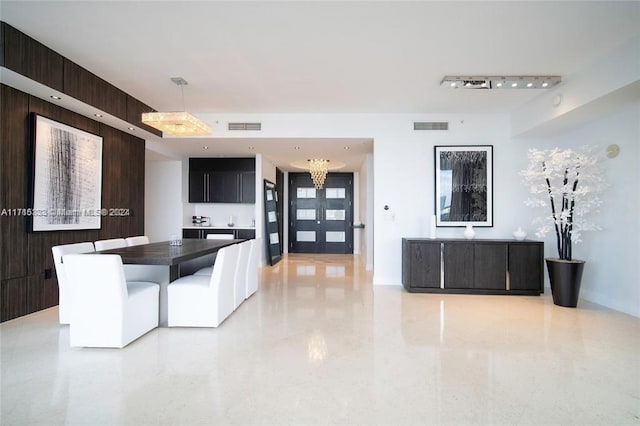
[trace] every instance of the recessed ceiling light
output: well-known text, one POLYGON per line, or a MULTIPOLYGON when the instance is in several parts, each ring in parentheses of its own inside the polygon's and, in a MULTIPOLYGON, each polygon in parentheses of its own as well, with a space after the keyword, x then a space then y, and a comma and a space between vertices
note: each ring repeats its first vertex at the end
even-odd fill
POLYGON ((487 87, 487 83, 485 82, 484 81, 481 85, 481 87, 487 87))
POLYGON ((207 146, 202 146, 203 151, 204 150, 208 150, 210 148, 207 146))
POLYGON ((350 150, 350 147, 348 146, 344 146, 343 149, 346 150, 350 150))
POLYGON ((511 84, 511 87, 515 87, 514 88, 518 86, 518 83, 515 82, 511 84))
POLYGON ((533 83, 529 82, 527 85, 527 87, 532 87, 533 85, 533 83))
POLYGON ((468 82, 464 85, 467 87, 471 87, 472 84, 469 82, 468 82))
POLYGON ((456 83, 455 82, 451 82, 450 85, 450 87, 455 87, 456 85, 456 83))
POLYGON ((542 85, 542 87, 548 87, 548 83, 546 82, 545 81, 542 85))
POLYGON ((247 147, 250 149, 248 150, 255 150, 255 148, 256 147, 252 146, 247 147))
POLYGON ((51 95, 50 98, 56 100, 61 100, 62 98, 58 96, 54 95, 51 95))
POLYGON ((296 146, 295 145, 294 150, 300 150, 300 146, 296 146))
POLYGON ((499 82, 501 83, 497 83, 497 87, 502 87, 503 83, 499 82))
POLYGON ((104 117, 103 116, 102 114, 96 113, 95 112, 94 116, 100 118, 104 117))
POLYGON ((133 127, 129 127, 127 128, 131 131, 135 131, 136 129, 133 127))

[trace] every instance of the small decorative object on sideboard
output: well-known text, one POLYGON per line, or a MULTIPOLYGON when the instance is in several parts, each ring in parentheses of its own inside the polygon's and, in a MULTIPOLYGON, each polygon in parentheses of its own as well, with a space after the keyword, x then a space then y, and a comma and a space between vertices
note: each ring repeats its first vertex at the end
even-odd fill
POLYGON ((465 229, 463 234, 465 238, 469 240, 473 239, 475 235, 475 231, 474 231, 472 226, 471 225, 467 225, 465 228, 465 229))
POLYGON ((526 233, 521 227, 518 227, 516 231, 514 231, 513 235, 516 240, 521 241, 525 239, 527 234, 526 233))
POLYGON ((230 227, 233 227, 234 226, 234 222, 233 217, 234 216, 230 215, 228 220, 228 224, 226 224, 230 227))
POLYGON ((524 183, 534 196, 526 201, 527 206, 545 208, 545 213, 533 222, 539 224, 536 235, 540 238, 551 230, 555 231, 559 258, 546 258, 554 304, 566 307, 577 307, 584 261, 572 259, 572 243, 580 242, 581 231, 599 230, 601 228, 587 219, 588 213, 596 211, 602 202, 598 196, 607 186, 599 160, 599 156, 593 147, 584 147, 578 150, 570 149, 561 150, 557 148, 545 150, 530 149, 528 154, 529 162, 528 168, 519 173, 524 177, 524 183))

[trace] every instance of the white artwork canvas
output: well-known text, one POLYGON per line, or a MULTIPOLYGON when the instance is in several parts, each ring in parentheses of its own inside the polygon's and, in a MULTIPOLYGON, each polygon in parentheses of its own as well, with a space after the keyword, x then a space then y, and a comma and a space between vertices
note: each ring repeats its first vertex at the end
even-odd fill
POLYGON ((86 229, 100 229, 102 212, 101 207, 102 137, 66 125, 41 116, 36 115, 35 120, 33 200, 32 219, 33 231, 77 230, 86 229))

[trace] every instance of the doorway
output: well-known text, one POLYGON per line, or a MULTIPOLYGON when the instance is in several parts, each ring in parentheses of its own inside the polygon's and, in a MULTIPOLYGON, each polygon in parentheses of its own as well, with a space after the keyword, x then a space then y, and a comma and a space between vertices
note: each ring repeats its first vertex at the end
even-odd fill
POLYGON ((290 201, 289 222, 289 253, 316 253, 349 254, 353 253, 353 173, 328 173, 323 189, 315 189, 309 173, 289 173, 289 197, 290 201))

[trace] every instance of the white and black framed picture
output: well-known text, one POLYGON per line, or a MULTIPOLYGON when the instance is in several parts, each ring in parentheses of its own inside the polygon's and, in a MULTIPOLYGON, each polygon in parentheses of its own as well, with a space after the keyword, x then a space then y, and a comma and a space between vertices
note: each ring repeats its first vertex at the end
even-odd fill
POLYGON ((55 121, 33 113, 32 119, 33 127, 33 183, 31 221, 33 231, 83 230, 88 229, 101 229, 101 199, 102 153, 103 138, 99 136, 55 121))
POLYGON ((493 181, 493 147, 486 145, 471 146, 435 146, 435 199, 436 227, 453 227, 470 225, 476 227, 493 227, 493 199, 492 195, 493 181))

